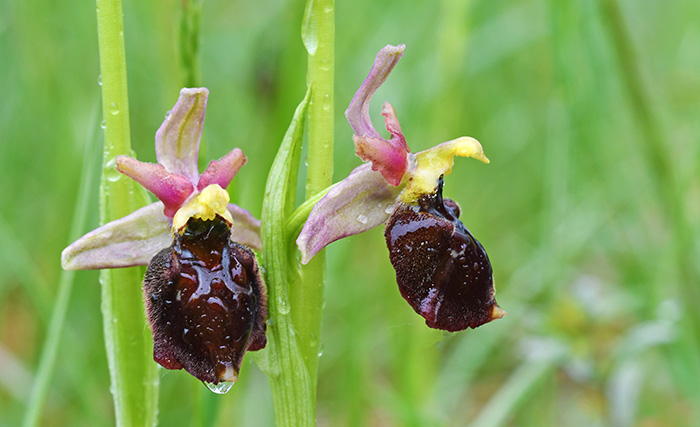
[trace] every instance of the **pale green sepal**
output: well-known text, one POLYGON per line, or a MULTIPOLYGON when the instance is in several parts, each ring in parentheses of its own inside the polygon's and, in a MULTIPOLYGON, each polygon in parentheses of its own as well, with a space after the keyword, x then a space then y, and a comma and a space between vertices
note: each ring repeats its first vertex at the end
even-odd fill
POLYGON ((156 253, 171 244, 170 222, 168 218, 163 215, 163 202, 156 202, 139 209, 131 214, 118 220, 110 222, 88 233, 69 246, 63 251, 61 260, 63 269, 72 270, 99 269, 147 265, 156 253))

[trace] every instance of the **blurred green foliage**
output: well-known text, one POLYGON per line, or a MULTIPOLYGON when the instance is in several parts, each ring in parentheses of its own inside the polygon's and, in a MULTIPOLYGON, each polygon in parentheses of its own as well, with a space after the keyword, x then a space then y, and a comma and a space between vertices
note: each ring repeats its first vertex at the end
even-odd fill
MULTIPOLYGON (((381 101, 392 101, 413 152, 465 134, 479 139, 492 162, 489 166, 461 158, 446 181, 445 194, 461 203, 463 221, 488 250, 494 268, 499 303, 509 316, 476 330, 452 334, 430 330, 399 296, 380 228, 330 245, 318 397, 319 425, 697 425, 700 421, 700 341, 698 315, 698 219, 700 215, 700 5, 697 1, 611 0, 439 0, 419 2, 389 1, 337 1, 336 181, 361 163, 353 154, 351 131, 342 114, 381 46, 406 42, 406 54, 375 98, 372 115, 378 125, 381 101)), ((0 236, 3 271, 0 275, 0 425, 17 426, 22 418, 46 333, 60 273, 60 252, 67 242, 86 149, 101 142, 95 9, 93 3, 6 0, 0 4, 0 182, 0 236)), ((295 107, 304 94, 306 59, 300 36, 303 1, 202 2, 201 81, 211 92, 201 156, 204 162, 239 146, 250 158, 229 189, 233 200, 259 216, 267 172, 295 107)), ((41 425, 113 425, 113 411, 103 339, 97 272, 76 273, 69 313, 41 425)), ((141 160, 154 162, 153 135, 178 95, 182 77, 178 50, 179 13, 176 2, 128 2, 124 3, 133 149, 141 160)), ((231 393, 218 397, 184 372, 162 370, 160 409, 161 425, 270 425, 274 422, 268 383, 249 356, 231 393)), ((86 231, 98 223, 97 180, 95 176, 86 231)))

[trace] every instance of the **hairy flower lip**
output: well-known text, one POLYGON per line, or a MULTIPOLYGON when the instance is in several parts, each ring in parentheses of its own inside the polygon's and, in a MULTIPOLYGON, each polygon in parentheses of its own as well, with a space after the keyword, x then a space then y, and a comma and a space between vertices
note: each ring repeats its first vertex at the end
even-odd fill
POLYGON ((496 302, 492 268, 487 254, 484 248, 459 219, 460 207, 453 201, 442 197, 443 178, 439 177, 437 191, 422 196, 415 204, 402 204, 392 215, 385 228, 385 237, 392 265, 395 270, 400 292, 415 312, 423 317, 429 327, 454 332, 470 328, 475 328, 506 315, 496 302))
POLYGON ((231 227, 226 220, 217 215, 213 218, 190 217, 183 232, 175 234, 172 244, 158 253, 150 262, 144 280, 144 295, 154 340, 154 359, 167 369, 183 369, 202 381, 215 384, 236 381, 245 352, 262 349, 266 343, 265 335, 267 311, 265 300, 265 288, 255 255, 250 249, 230 240, 231 227))

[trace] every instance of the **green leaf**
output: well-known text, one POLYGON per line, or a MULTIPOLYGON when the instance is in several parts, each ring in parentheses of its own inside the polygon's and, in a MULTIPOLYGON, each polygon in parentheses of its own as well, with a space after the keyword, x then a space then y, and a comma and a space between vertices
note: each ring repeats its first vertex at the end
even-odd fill
POLYGON ((290 312, 290 292, 298 283, 298 264, 295 260, 296 250, 290 251, 286 222, 292 213, 302 146, 304 126, 312 91, 310 87, 304 98, 297 108, 274 161, 267 180, 261 223, 261 236, 263 244, 262 260, 267 286, 269 316, 268 325, 268 345, 256 360, 268 377, 272 391, 277 424, 281 426, 298 426, 315 425, 315 386, 304 362, 297 340, 290 312))

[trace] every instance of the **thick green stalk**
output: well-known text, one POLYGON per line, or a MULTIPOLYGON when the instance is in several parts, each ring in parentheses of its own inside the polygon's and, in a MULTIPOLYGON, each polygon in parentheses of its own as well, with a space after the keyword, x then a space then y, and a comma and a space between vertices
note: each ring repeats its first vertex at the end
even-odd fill
MULTIPOLYGON (((111 379, 111 389, 114 399, 117 425, 130 426, 155 425, 157 417, 157 366, 152 360, 152 340, 145 318, 140 284, 143 272, 140 268, 104 270, 99 274, 102 287, 102 307, 105 339, 111 379)), ((105 132, 104 159, 105 163, 101 189, 100 208, 101 224, 123 217, 142 205, 144 201, 134 196, 133 183, 114 170, 114 157, 121 154, 130 154, 130 139, 126 63, 123 29, 123 16, 121 0, 97 0, 98 41, 99 45, 103 109, 105 132)))
MULTIPOLYGON (((308 54, 307 84, 313 89, 308 118, 308 161, 306 191, 306 199, 311 198, 332 184, 334 127, 334 72, 335 6, 334 0, 308 0, 302 27, 302 38, 308 54)), ((325 277, 325 251, 321 251, 309 263, 301 269, 301 286, 291 294, 292 317, 298 334, 299 347, 313 384, 314 400, 316 387, 325 277)))

